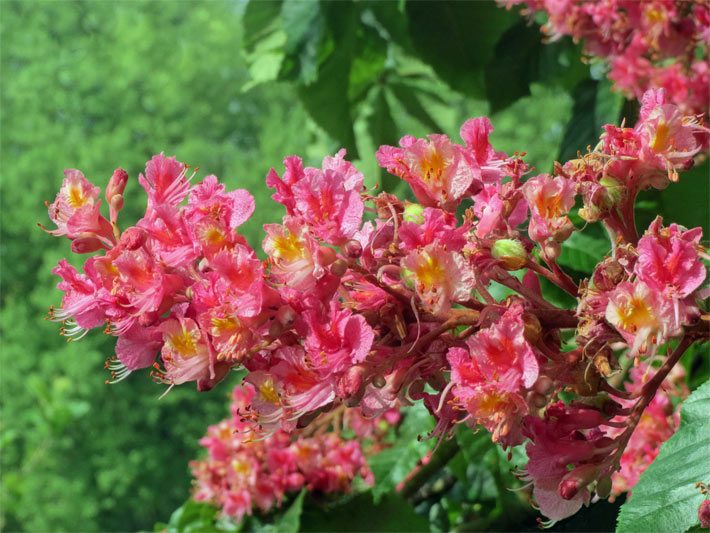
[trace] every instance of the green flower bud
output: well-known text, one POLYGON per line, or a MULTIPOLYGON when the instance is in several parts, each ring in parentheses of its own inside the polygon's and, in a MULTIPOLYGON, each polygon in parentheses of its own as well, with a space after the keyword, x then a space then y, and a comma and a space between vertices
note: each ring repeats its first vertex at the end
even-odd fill
POLYGON ((491 248, 491 255, 500 262, 503 267, 507 270, 517 270, 523 267, 527 261, 528 254, 521 242, 515 239, 498 239, 491 248))
POLYGON ((613 205, 617 204, 620 200, 623 193, 624 186, 621 182, 614 178, 609 176, 605 176, 600 179, 599 183, 606 189, 606 194, 609 205, 613 205))
POLYGON ((419 204, 413 203, 407 203, 404 209, 403 216, 404 221, 409 222, 413 222, 421 225, 424 221, 423 211, 424 213, 424 207, 419 204))

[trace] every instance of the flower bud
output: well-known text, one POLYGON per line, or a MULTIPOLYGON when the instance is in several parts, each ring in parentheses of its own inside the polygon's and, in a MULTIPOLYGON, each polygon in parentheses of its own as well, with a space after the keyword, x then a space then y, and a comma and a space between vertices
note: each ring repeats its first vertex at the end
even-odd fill
POLYGON ((527 261, 528 254, 521 242, 516 239, 500 239, 495 242, 491 248, 491 255, 507 270, 517 270, 523 267, 527 261))
POLYGON ((556 260, 559 256, 561 252, 561 248, 559 242, 551 241, 546 241, 543 246, 543 252, 548 259, 552 260, 556 260))
POLYGON ((79 254, 91 253, 96 251, 104 247, 102 243, 97 237, 91 236, 81 237, 73 240, 71 244, 71 248, 72 252, 79 254))
POLYGON ((146 241, 148 237, 146 230, 135 226, 128 228, 121 234, 120 243, 122 246, 128 250, 135 250, 141 247, 146 241))
POLYGON ((336 260, 337 256, 335 250, 326 246, 320 246, 317 252, 317 258, 319 263, 323 266, 328 266, 336 260))
POLYGON ((356 259, 361 256, 363 251, 361 243, 358 241, 353 239, 346 242, 343 246, 343 251, 346 256, 351 259, 356 259))
POLYGON ((330 269, 331 273, 337 277, 341 277, 347 272, 348 268, 346 261, 342 259, 337 259, 332 265, 330 269))
POLYGON ((384 387, 386 384, 386 380, 383 375, 378 375, 373 378, 372 382, 373 386, 380 389, 384 387))
POLYGON ((710 500, 705 499, 701 504, 698 510, 698 516, 700 523, 702 529, 710 528, 710 500))
POLYGON ((538 319, 534 314, 525 312, 523 315, 524 329, 524 336, 527 341, 534 344, 539 340, 541 335, 542 327, 538 319))
POLYGON ((413 222, 417 224, 422 224, 424 221, 424 208, 422 205, 414 203, 406 203, 403 214, 403 218, 405 222, 413 222))
POLYGON ((597 482, 596 491, 597 495, 602 499, 606 499, 609 495, 611 491, 612 485, 612 481, 610 476, 604 476, 597 482))
POLYGON ((552 379, 545 375, 539 377, 533 386, 533 389, 538 393, 542 395, 547 395, 552 392, 554 387, 554 383, 552 379))
POLYGON ((105 196, 108 203, 110 204, 114 196, 123 195, 129 177, 127 172, 121 168, 117 168, 114 172, 109 181, 105 191, 105 196))

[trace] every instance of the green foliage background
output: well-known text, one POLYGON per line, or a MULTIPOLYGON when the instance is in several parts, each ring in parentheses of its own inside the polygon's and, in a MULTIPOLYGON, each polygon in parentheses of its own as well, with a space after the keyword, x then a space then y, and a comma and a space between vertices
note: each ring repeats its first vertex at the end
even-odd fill
MULTIPOLYGON (((135 178, 150 155, 162 151, 219 176, 231 187, 246 187, 256 197, 257 212, 243 231, 254 247, 259 245, 261 224, 277 220, 281 214, 263 183, 264 174, 287 154, 301 154, 310 164, 346 145, 371 186, 383 180, 374 160, 375 147, 407 133, 421 136, 439 130, 457 138, 459 125, 469 116, 492 115, 496 149, 524 152, 540 171, 549 170, 555 157, 581 149, 597 135, 600 124, 619 117, 620 101, 604 82, 594 81, 569 42, 543 48, 535 28, 526 28, 516 16, 483 3, 442 2, 439 10, 426 3, 381 2, 184 2, 180 1, 52 2, 0 1, 0 47, 2 127, 0 131, 1 296, 0 325, 1 458, 0 529, 11 531, 118 531, 146 529, 166 517, 186 499, 190 484, 187 462, 198 453, 198 441, 208 424, 224 417, 231 380, 206 395, 184 386, 157 400, 162 390, 144 375, 133 375, 119 385, 107 386, 103 360, 112 354, 114 340, 94 331, 79 343, 65 344, 55 324, 42 320, 47 308, 61 299, 50 271, 59 258, 69 255, 69 243, 44 234, 35 224, 47 221, 43 201, 53 199, 65 168, 78 168, 102 187, 117 165, 131 174, 123 225, 138 218, 145 205, 135 178), (448 25, 455 29, 450 35, 428 34, 427 30, 448 25)), ((458 481, 449 500, 421 501, 417 511, 429 519, 431 530, 450 530, 472 508, 486 519, 467 525, 472 528, 498 523, 485 520, 505 515, 505 492, 497 491, 492 467, 467 467, 469 458, 457 457, 440 479, 458 481), (460 488, 477 480, 479 490, 460 488)), ((647 195, 639 218, 646 222, 661 209, 687 225, 707 224, 707 168, 671 191, 647 195), (689 196, 697 207, 686 209, 689 196)), ((603 252, 594 232, 564 252, 567 266, 582 276, 603 252)), ((384 510, 402 505, 380 487, 384 510)), ((499 464, 497 452, 487 449, 480 465, 499 464)), ((333 519, 326 511, 309 510, 315 524, 333 519)), ((384 179, 385 188, 398 185, 384 179)))

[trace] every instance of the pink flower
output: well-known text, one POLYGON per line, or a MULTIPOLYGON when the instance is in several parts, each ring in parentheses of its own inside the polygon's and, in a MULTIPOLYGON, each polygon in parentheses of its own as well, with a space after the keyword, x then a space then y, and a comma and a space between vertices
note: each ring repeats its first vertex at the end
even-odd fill
POLYGON ((76 269, 63 258, 51 272, 63 279, 56 287, 65 293, 62 298, 62 307, 58 309, 50 308, 50 316, 52 320, 65 322, 70 328, 63 333, 69 336, 80 338, 84 336, 87 330, 97 327, 103 324, 106 318, 97 295, 99 288, 94 280, 86 275, 78 273, 76 269))
POLYGON ((218 276, 214 283, 215 290, 223 301, 228 302, 236 309, 239 317, 254 317, 261 311, 262 305, 263 277, 262 265, 251 248, 244 245, 235 245, 233 249, 218 251, 210 260, 208 265, 218 276))
POLYGON ((460 251, 467 241, 466 234, 469 229, 467 224, 458 226, 455 216, 439 209, 433 208, 424 208, 422 216, 423 220, 421 223, 404 221, 399 228, 399 235, 401 242, 401 247, 405 250, 410 250, 437 242, 453 251, 460 251))
POLYGON ((614 326, 630 347, 630 356, 651 354, 655 353, 656 347, 666 340, 668 336, 677 333, 678 324, 674 320, 673 309, 669 301, 656 292, 650 289, 645 283, 639 281, 635 283, 627 282, 620 283, 610 295, 605 314, 607 322, 614 326))
POLYGON ((236 229, 250 218, 254 211, 255 207, 254 199, 248 191, 240 189, 226 193, 224 185, 220 184, 215 176, 210 175, 205 178, 202 183, 193 188, 190 193, 187 207, 184 215, 193 242, 198 244, 203 254, 208 257, 226 248, 231 248, 241 241, 236 234, 236 229))
POLYGON ((164 322, 161 326, 164 343, 162 350, 162 360, 165 367, 165 378, 169 383, 177 385, 190 381, 196 381, 209 377, 211 365, 208 346, 201 331, 196 323, 191 318, 173 318, 164 322))
POLYGON ((538 377, 539 367, 536 356, 532 348, 524 336, 525 325, 523 319, 523 308, 519 305, 514 305, 505 311, 499 320, 488 328, 480 331, 467 340, 467 345, 471 353, 475 355, 479 367, 484 379, 498 382, 499 387, 505 391, 514 392, 522 388, 530 388, 538 377))
POLYGON ((286 218, 283 225, 270 224, 263 226, 267 235, 263 242, 262 247, 271 260, 272 268, 272 276, 282 284, 299 290, 309 290, 325 275, 325 270, 319 263, 317 254, 318 244, 308 233, 307 228, 294 218, 286 218))
POLYGON ((474 170, 465 157, 460 146, 453 144, 446 135, 431 135, 426 139, 419 139, 409 136, 403 137, 400 141, 400 148, 389 146, 381 146, 376 154, 379 165, 389 172, 403 179, 409 184, 420 203, 425 206, 439 207, 452 212, 466 193, 474 179, 474 170))
POLYGON ((689 231, 673 223, 667 228, 662 227, 662 219, 657 217, 639 242, 637 248, 639 257, 634 269, 638 278, 655 291, 663 293, 668 298, 685 298, 701 286, 706 276, 706 271, 699 256, 700 242, 702 235, 702 228, 695 228, 689 231))
POLYGON ((282 180, 272 168, 266 178, 267 184, 278 191, 272 197, 287 207, 289 215, 300 217, 314 232, 319 238, 331 244, 338 245, 344 244, 348 240, 360 229, 364 207, 360 194, 363 186, 363 177, 350 162, 344 160, 345 150, 341 150, 333 157, 325 157, 322 170, 309 167, 304 169, 301 160, 295 157, 288 158, 284 161, 286 171, 282 180))
POLYGON ((148 195, 148 208, 155 207, 164 204, 175 208, 185 198, 189 190, 189 178, 186 177, 187 167, 173 157, 166 158, 162 153, 154 156, 146 165, 145 174, 139 174, 139 182, 148 195))
POLYGON ((404 281, 412 284, 421 302, 433 313, 446 313, 450 308, 452 303, 461 300, 467 300, 470 296, 470 286, 471 276, 461 254, 447 251, 445 247, 435 243, 413 251, 401 260, 402 274, 404 281))
POLYGON ((523 192, 526 198, 532 214, 528 232, 533 241, 541 242, 550 238, 559 242, 565 240, 575 228, 566 215, 574 205, 576 190, 575 184, 570 180, 560 176, 554 177, 542 174, 527 180, 523 186, 523 192))

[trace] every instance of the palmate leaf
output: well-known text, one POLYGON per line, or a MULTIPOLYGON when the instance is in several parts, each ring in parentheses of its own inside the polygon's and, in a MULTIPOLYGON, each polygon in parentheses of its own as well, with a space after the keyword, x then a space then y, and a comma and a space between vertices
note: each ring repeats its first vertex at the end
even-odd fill
POLYGON ((639 481, 633 489, 631 497, 622 507, 618 518, 617 529, 619 533, 644 532, 684 532, 698 523, 697 509, 705 498, 696 487, 696 482, 710 482, 710 420, 708 416, 710 409, 710 381, 707 381, 690 395, 681 408, 681 423, 677 432, 663 444, 657 457, 641 476, 639 481))

